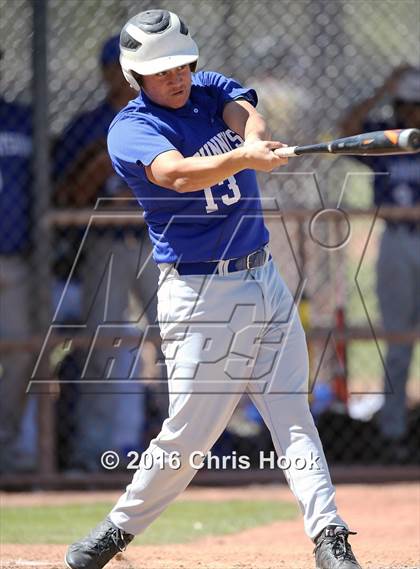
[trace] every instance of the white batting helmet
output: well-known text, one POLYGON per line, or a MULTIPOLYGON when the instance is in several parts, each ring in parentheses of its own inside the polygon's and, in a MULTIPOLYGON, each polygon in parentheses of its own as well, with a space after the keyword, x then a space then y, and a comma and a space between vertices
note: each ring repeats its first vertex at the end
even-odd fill
POLYGON ((199 55, 198 48, 191 36, 186 25, 175 13, 164 10, 149 10, 140 13, 129 20, 122 29, 120 36, 120 62, 125 78, 134 89, 140 90, 140 86, 134 77, 132 71, 142 75, 150 75, 179 66, 197 62, 199 55))

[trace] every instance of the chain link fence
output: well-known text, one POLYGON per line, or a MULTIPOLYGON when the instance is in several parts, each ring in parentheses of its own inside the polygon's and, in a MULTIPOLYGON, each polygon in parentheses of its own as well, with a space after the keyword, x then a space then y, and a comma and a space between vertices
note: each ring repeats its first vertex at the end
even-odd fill
MULTIPOLYGON (((142 359, 133 363, 133 348, 155 318, 156 268, 149 262, 150 244, 140 216, 128 190, 112 171, 106 151, 106 131, 113 117, 131 96, 116 64, 115 39, 126 20, 140 11, 157 7, 154 2, 117 0, 0 0, 0 79, 1 351, 1 473, 34 471, 100 471, 99 455, 107 448, 142 450, 156 433, 167 411, 164 368, 156 329, 142 339, 142 359), (92 356, 92 337, 85 341, 86 331, 109 322, 120 327, 121 344, 114 346, 104 327, 92 356), (34 55, 35 42, 45 43, 47 76, 34 55), (49 136, 43 147, 50 165, 39 149, 40 116, 49 136), (149 380, 143 384, 115 381, 130 376, 134 369, 149 380), (111 379, 99 388, 76 380, 85 376, 111 379), (46 11, 46 30, 37 17, 46 11), (25 395, 30 378, 37 380, 25 395), (141 278, 136 278, 139 266, 144 266, 141 278)), ((375 463, 388 461, 374 416, 383 402, 384 361, 386 350, 376 292, 376 262, 384 220, 376 219, 372 207, 372 170, 352 159, 307 156, 292 160, 279 172, 260 176, 274 258, 299 303, 310 343, 311 375, 310 401, 329 457, 336 463, 375 463), (346 240, 347 219, 335 213, 313 220, 314 212, 340 206, 344 211, 365 210, 366 215, 349 215, 351 236, 346 240)), ((420 66, 419 2, 409 0, 372 2, 319 0, 302 1, 232 0, 225 2, 173 0, 159 6, 181 14, 200 48, 199 69, 217 70, 257 90, 261 112, 267 117, 274 138, 295 145, 339 137, 341 121, 355 103, 370 97, 398 65, 420 66)), ((272 444, 256 410, 245 398, 216 448, 222 454, 236 447, 249 455, 272 444)), ((411 451, 395 461, 418 461, 414 443, 419 427, 419 347, 413 354, 407 389, 410 413, 405 442, 411 451)), ((386 95, 370 113, 375 121, 392 120, 392 97, 386 95)))

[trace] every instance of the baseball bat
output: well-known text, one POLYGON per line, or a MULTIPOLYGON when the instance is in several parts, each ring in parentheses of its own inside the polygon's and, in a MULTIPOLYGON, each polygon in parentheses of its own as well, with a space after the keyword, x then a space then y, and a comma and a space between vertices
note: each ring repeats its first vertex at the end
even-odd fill
POLYGON ((414 153, 420 151, 420 129, 412 128, 406 129, 399 129, 378 131, 360 134, 348 137, 337 139, 329 142, 300 146, 289 146, 278 149, 274 151, 278 156, 287 157, 291 157, 306 154, 315 154, 322 153, 352 155, 374 155, 395 154, 414 153))

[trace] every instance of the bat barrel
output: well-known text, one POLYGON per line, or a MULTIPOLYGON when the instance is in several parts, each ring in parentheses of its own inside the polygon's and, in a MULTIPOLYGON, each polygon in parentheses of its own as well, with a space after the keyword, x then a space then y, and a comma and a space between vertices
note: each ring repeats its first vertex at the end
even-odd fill
POLYGON ((275 150, 276 155, 285 157, 296 156, 306 154, 312 154, 325 153, 349 155, 375 155, 396 154, 420 152, 420 130, 415 128, 399 129, 370 132, 338 139, 325 143, 301 146, 286 147, 275 150))
POLYGON ((329 145, 331 153, 337 154, 358 155, 374 155, 397 154, 420 151, 420 130, 411 128, 409 129, 395 129, 365 133, 332 141, 329 145))

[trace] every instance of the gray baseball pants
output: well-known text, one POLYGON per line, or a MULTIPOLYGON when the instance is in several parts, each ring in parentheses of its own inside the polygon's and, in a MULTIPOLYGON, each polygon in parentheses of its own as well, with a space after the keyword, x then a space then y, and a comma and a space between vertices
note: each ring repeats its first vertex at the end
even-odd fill
POLYGON ((248 392, 270 430, 277 453, 293 466, 283 471, 303 513, 306 533, 312 539, 329 524, 345 525, 337 512, 335 496, 323 450, 308 404, 308 357, 305 336, 293 299, 271 260, 262 267, 221 276, 182 276, 171 266, 162 267, 158 297, 158 313, 168 373, 170 399, 169 416, 164 422, 160 434, 151 442, 147 453, 154 459, 136 472, 131 483, 110 514, 112 521, 130 534, 138 534, 145 530, 187 486, 196 472, 195 453, 207 453, 224 430, 243 393, 248 392), (174 456, 179 458, 179 464, 170 462, 174 456))

